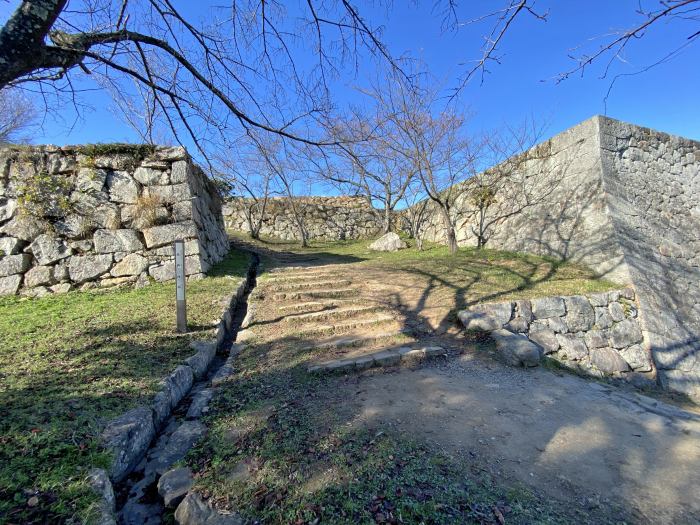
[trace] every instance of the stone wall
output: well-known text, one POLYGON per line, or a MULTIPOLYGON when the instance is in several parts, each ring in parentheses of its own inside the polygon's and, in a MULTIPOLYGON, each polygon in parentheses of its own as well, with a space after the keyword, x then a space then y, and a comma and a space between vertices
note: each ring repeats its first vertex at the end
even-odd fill
POLYGON ((165 281, 174 278, 173 240, 184 239, 186 248, 186 275, 199 276, 226 254, 229 248, 221 213, 221 200, 215 187, 192 161, 183 148, 173 148, 123 145, 57 147, 49 146, 0 148, 0 295, 20 293, 33 296, 65 292, 74 288, 108 287, 132 283, 147 284, 150 280, 165 281))
POLYGON ((601 117, 600 127, 603 185, 617 242, 624 254, 624 263, 638 294, 642 315, 642 325, 647 342, 653 352, 661 384, 669 389, 682 392, 700 400, 700 142, 666 134, 601 117))
MULTIPOLYGON (((295 202, 301 215, 310 239, 329 240, 361 239, 375 236, 381 232, 382 222, 379 214, 369 206, 364 198, 358 197, 340 196, 342 197, 296 197, 295 202)), ((299 229, 288 198, 276 197, 268 200, 260 235, 286 240, 300 240, 299 229)), ((227 200, 224 206, 224 216, 227 229, 234 231, 249 233, 250 229, 245 210, 247 206, 251 206, 253 200, 240 197, 234 197, 227 200)))
MULTIPOLYGON (((613 282, 634 285, 640 306, 640 321, 643 331, 645 348, 650 350, 657 367, 659 380, 663 386, 700 400, 700 143, 598 115, 545 142, 547 155, 535 155, 499 189, 491 215, 503 217, 494 224, 487 247, 546 255, 585 264, 613 282), (518 210, 524 194, 529 204, 518 210)), ((456 210, 458 238, 461 245, 476 245, 472 229, 476 224, 469 210, 469 200, 465 197, 456 210)), ((443 242, 444 234, 438 215, 434 212, 424 230, 426 240, 443 242)))
POLYGON ((459 317, 466 329, 491 331, 503 329, 525 336, 539 347, 541 354, 579 372, 597 377, 611 376, 624 378, 638 384, 653 383, 654 368, 650 353, 643 345, 643 336, 638 317, 638 311, 634 291, 630 288, 621 290, 585 295, 562 297, 550 297, 509 302, 479 304, 460 312, 459 317))

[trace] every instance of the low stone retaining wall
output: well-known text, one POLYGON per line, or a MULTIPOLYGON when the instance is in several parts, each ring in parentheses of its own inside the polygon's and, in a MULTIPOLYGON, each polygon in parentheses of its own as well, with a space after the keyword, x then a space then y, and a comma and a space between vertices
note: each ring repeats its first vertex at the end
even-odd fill
MULTIPOLYGON (((377 212, 370 207, 364 198, 344 196, 334 197, 324 197, 295 197, 295 202, 308 233, 309 239, 330 240, 360 239, 374 237, 381 231, 382 222, 377 212)), ((265 212, 260 233, 261 235, 286 240, 300 240, 299 227, 295 218, 288 198, 276 197, 269 199, 265 212)), ((254 201, 240 197, 234 197, 226 200, 223 210, 226 227, 233 231, 249 233, 250 229, 245 211, 254 201)))
POLYGON ((151 279, 162 281, 175 279, 173 240, 185 240, 185 271, 188 276, 199 276, 224 257, 229 248, 221 211, 222 201, 215 186, 192 161, 185 149, 131 145, 49 146, 0 148, 0 295, 21 294, 35 296, 66 292, 75 288, 109 287, 135 283, 146 284, 151 279))
MULTIPOLYGON (((224 348, 233 328, 234 314, 254 280, 256 262, 251 259, 248 274, 228 300, 216 329, 215 338, 211 341, 196 341, 190 345, 196 352, 175 369, 163 382, 163 388, 155 396, 150 406, 138 406, 108 423, 102 433, 101 438, 104 448, 112 454, 112 463, 108 471, 94 469, 88 477, 94 490, 101 496, 100 511, 103 518, 98 522, 105 525, 117 522, 114 518, 115 506, 114 494, 111 484, 123 481, 143 460, 144 456, 173 411, 188 394, 195 384, 206 378, 216 354, 224 348)), ((151 454, 147 466, 146 476, 158 476, 167 471, 172 464, 180 459, 206 431, 206 427, 196 420, 206 411, 206 407, 213 394, 211 388, 199 389, 193 399, 185 421, 171 431, 159 448, 158 454, 151 454)), ((233 344, 227 359, 211 379, 211 387, 215 386, 233 372, 233 361, 240 351, 240 346, 233 344)), ((138 485, 138 490, 144 490, 152 481, 138 485)))
POLYGON ((541 356, 553 359, 565 366, 591 376, 602 377, 606 376, 623 377, 640 382, 652 381, 656 375, 650 352, 643 346, 643 335, 638 319, 638 307, 635 301, 635 292, 630 288, 608 292, 564 297, 552 297, 496 303, 479 304, 459 312, 458 316, 466 329, 493 332, 497 343, 501 342, 505 352, 518 346, 518 341, 508 337, 506 332, 517 334, 535 344, 541 356))

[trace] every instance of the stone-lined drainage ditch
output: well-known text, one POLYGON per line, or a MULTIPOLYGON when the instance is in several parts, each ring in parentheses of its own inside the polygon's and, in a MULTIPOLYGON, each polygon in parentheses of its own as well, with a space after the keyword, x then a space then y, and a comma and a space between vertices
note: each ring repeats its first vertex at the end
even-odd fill
MULTIPOLYGON (((186 497, 186 502, 176 512, 177 521, 183 524, 198 523, 214 512, 194 494, 187 496, 194 480, 187 469, 173 469, 173 465, 184 457, 187 453, 206 433, 206 426, 199 420, 208 410, 208 405, 217 386, 234 372, 233 362, 243 348, 236 341, 239 330, 250 323, 252 314, 248 307, 249 296, 255 287, 259 263, 259 256, 251 251, 251 262, 246 277, 234 294, 217 328, 216 340, 209 342, 194 342, 190 345, 197 352, 165 379, 163 389, 155 397, 150 407, 142 406, 128 412, 108 424, 102 436, 104 446, 113 453, 114 459, 109 473, 95 468, 88 477, 93 488, 102 498, 99 510, 100 517, 94 522, 103 525, 160 525, 166 507, 174 508, 186 497)), ((222 523, 236 523, 239 518, 232 516, 220 516, 222 523)))

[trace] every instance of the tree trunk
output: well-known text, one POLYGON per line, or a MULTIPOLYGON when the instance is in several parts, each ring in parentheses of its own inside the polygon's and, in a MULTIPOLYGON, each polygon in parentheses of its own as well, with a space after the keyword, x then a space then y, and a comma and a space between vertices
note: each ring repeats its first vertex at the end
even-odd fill
POLYGON ((391 230, 391 209, 387 206, 386 205, 384 209, 383 226, 383 234, 388 234, 391 230))
POLYGON ((454 225, 452 223, 449 212, 445 207, 441 207, 444 225, 445 229, 446 241, 449 248, 451 254, 457 253, 458 247, 454 225))

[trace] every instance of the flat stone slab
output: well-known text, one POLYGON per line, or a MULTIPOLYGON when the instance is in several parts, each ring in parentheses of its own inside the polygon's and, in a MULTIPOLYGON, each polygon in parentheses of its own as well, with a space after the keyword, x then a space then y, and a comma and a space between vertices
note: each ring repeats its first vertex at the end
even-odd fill
POLYGON ((372 368, 395 366, 405 366, 418 363, 430 358, 446 355, 447 351, 443 348, 438 346, 428 346, 416 348, 401 346, 363 355, 353 358, 348 358, 330 361, 309 366, 307 370, 309 373, 324 374, 366 370, 372 368))
POLYGON ((511 332, 505 329, 499 329, 491 332, 491 336, 495 343, 499 353, 510 365, 529 367, 538 366, 541 358, 541 350, 539 346, 531 341, 525 336, 521 334, 511 332))

